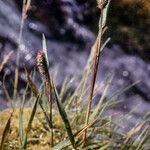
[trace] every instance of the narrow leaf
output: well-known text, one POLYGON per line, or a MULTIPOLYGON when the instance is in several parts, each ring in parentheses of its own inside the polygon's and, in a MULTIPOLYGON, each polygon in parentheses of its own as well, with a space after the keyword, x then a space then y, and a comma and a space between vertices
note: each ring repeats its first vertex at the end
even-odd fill
POLYGON ((39 93, 37 88, 36 85, 35 85, 30 77, 30 76, 26 68, 27 67, 24 67, 25 71, 25 73, 26 79, 29 85, 29 88, 30 86, 32 93, 33 91, 34 96, 37 96, 38 94, 39 93))
POLYGON ((10 129, 10 125, 13 112, 12 112, 6 124, 5 128, 3 132, 1 141, 0 150, 3 150, 4 143, 6 139, 8 133, 10 129))
POLYGON ((106 24, 106 21, 107 21, 108 8, 109 8, 110 0, 108 0, 108 2, 107 4, 106 7, 104 7, 104 9, 103 8, 101 13, 102 13, 100 19, 99 25, 100 27, 104 28, 106 24), (101 21, 102 21, 102 24, 101 24, 101 21), (102 26, 101 25, 102 25, 102 26))
MULTIPOLYGON (((39 94, 39 92, 36 86, 30 77, 30 76, 26 68, 25 69, 26 79, 28 83, 30 88, 31 88, 31 90, 33 93, 36 98, 39 94)), ((49 127, 52 128, 52 122, 51 124, 50 120, 48 116, 48 113, 47 112, 43 106, 43 104, 42 100, 39 100, 39 103, 44 115, 49 127)))
POLYGON ((59 112, 62 119, 64 123, 68 136, 73 147, 75 148, 75 142, 74 135, 73 135, 71 127, 66 113, 63 107, 63 104, 61 102, 60 98, 59 98, 57 90, 54 84, 52 83, 53 88, 54 90, 55 98, 59 112))
POLYGON ((30 118, 28 124, 25 136, 23 143, 23 148, 26 149, 27 141, 27 137, 29 132, 31 128, 31 125, 35 115, 37 108, 39 100, 42 98, 43 92, 43 90, 39 96, 37 96, 37 97, 32 110, 30 118))
POLYGON ((46 39, 44 34, 42 34, 42 44, 43 50, 45 54, 48 68, 49 68, 48 54, 47 50, 46 39))
POLYGON ((23 144, 23 136, 24 138, 23 131, 23 119, 22 118, 23 112, 22 108, 20 108, 19 113, 19 132, 20 138, 21 148, 23 144))
POLYGON ((109 87, 112 81, 113 77, 113 75, 111 75, 108 80, 106 84, 106 87, 105 87, 101 97, 97 106, 96 105, 96 109, 95 107, 93 112, 94 113, 92 113, 90 118, 93 119, 95 118, 100 111, 100 110, 102 107, 103 101, 107 93, 109 87))

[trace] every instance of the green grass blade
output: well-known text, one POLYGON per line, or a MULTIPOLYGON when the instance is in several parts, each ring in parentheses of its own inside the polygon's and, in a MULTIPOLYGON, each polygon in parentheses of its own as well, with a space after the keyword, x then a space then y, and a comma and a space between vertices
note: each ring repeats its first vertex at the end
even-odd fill
POLYGON ((3 132, 0 146, 0 150, 3 150, 4 143, 8 133, 10 129, 10 125, 13 112, 12 112, 6 124, 5 128, 3 132))
MULTIPOLYGON (((51 150, 61 150, 66 147, 70 145, 71 144, 69 140, 70 139, 64 139, 66 140, 62 141, 53 147, 51 150)), ((94 120, 94 121, 90 123, 85 127, 84 127, 78 131, 74 134, 74 137, 80 137, 86 129, 90 128, 93 124, 94 126, 94 122, 95 123, 97 119, 94 120)))
POLYGON ((49 63, 48 59, 47 48, 46 39, 44 34, 42 34, 42 44, 43 50, 45 54, 46 59, 48 68, 49 68, 49 63))
POLYGON ((47 111, 46 110, 43 105, 42 100, 43 99, 40 99, 39 104, 45 117, 47 123, 50 129, 52 128, 52 123, 49 118, 48 115, 47 111))
POLYGON ((109 148, 112 143, 110 143, 112 142, 108 143, 100 148, 98 149, 101 150, 105 150, 109 149, 109 148))
POLYGON ((106 87, 105 87, 101 97, 97 106, 96 105, 96 109, 95 107, 93 112, 94 113, 92 113, 90 118, 93 119, 96 117, 100 110, 102 106, 104 98, 105 98, 106 94, 111 83, 113 78, 113 75, 111 75, 111 78, 110 76, 106 84, 106 87))
MULTIPOLYGON (((26 79, 32 92, 34 95, 35 96, 37 97, 39 94, 39 92, 36 86, 30 77, 30 76, 26 68, 27 67, 24 67, 26 76, 26 79)), ((43 105, 42 99, 41 101, 40 99, 39 104, 42 110, 44 115, 49 127, 52 128, 52 122, 51 124, 50 120, 48 116, 48 114, 43 105)))
POLYGON ((23 131, 23 117, 22 119, 23 112, 22 108, 20 108, 19 113, 19 133, 21 146, 22 148, 23 142, 23 136, 24 138, 23 131))
POLYGON ((39 101, 42 97, 43 93, 43 90, 39 96, 37 96, 37 97, 34 104, 31 114, 28 124, 25 136, 23 143, 23 148, 26 149, 27 143, 27 137, 29 132, 31 128, 31 125, 35 115, 39 101))
POLYGON ((7 150, 10 150, 10 146, 8 142, 7 145, 7 150))
MULTIPOLYGON (((47 79, 45 80, 46 84, 47 91, 45 92, 48 94, 46 94, 48 98, 48 100, 50 104, 49 106, 51 107, 49 107, 50 111, 50 118, 49 116, 51 124, 52 122, 52 109, 53 111, 52 106, 53 108, 52 103, 53 105, 52 100, 52 89, 51 82, 51 78, 49 70, 49 66, 48 53, 47 49, 46 40, 44 34, 42 36, 42 41, 43 51, 45 55, 46 62, 47 66, 46 64, 46 70, 45 74, 47 75, 47 79)), ((53 125, 52 123, 51 130, 51 148, 53 145, 53 125)))
POLYGON ((50 150, 61 150, 66 147, 70 145, 71 144, 69 140, 67 139, 65 140, 60 142, 50 150))
POLYGON ((64 109, 63 104, 62 104, 60 99, 56 88, 54 84, 52 83, 53 88, 54 90, 55 98, 59 112, 62 119, 64 123, 68 136, 73 147, 75 148, 75 141, 74 137, 70 124, 66 113, 64 109))
POLYGON ((136 141, 140 140, 138 141, 140 141, 138 145, 137 146, 136 150, 138 150, 142 149, 142 147, 144 144, 144 142, 147 137, 148 130, 150 127, 148 126, 147 125, 138 137, 137 137, 136 141))
POLYGON ((64 98, 65 95, 67 91, 68 91, 71 84, 74 80, 74 78, 71 79, 67 78, 66 78, 63 83, 61 89, 60 94, 59 95, 60 99, 64 98))

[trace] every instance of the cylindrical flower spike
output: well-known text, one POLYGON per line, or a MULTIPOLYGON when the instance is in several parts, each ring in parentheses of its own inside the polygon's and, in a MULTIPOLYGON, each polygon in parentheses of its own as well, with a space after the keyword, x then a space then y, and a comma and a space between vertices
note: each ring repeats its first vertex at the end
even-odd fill
POLYGON ((48 67, 47 65, 45 53, 44 54, 43 50, 39 50, 36 57, 36 60, 39 71, 42 77, 45 81, 49 80, 49 76, 48 67))
POLYGON ((104 8, 105 8, 106 4, 107 6, 108 0, 97 0, 97 5, 100 10, 104 8))
MULTIPOLYGON (((39 50, 36 57, 36 60, 39 71, 42 77, 45 82, 46 93, 48 100, 50 104, 50 116, 49 118, 51 123, 52 123, 52 88, 50 76, 47 64, 47 62, 45 54, 43 50, 39 50)), ((51 142, 51 146, 53 146, 53 124, 51 124, 51 142)))

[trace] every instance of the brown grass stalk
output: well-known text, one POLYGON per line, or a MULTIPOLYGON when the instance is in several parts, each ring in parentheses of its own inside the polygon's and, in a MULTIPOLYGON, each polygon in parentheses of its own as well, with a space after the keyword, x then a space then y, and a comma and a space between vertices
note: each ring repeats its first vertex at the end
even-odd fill
POLYGON ((0 68, 0 72, 1 72, 4 66, 8 61, 13 53, 13 51, 11 51, 5 55, 2 62, 1 61, 0 68))
POLYGON ((20 54, 19 50, 21 42, 23 29, 24 22, 27 16, 27 13, 30 8, 30 6, 31 0, 23 0, 22 14, 21 18, 21 22, 19 31, 18 46, 16 60, 16 67, 15 72, 14 87, 13 98, 16 98, 18 85, 19 73, 19 62, 20 54))
MULTIPOLYGON (((93 96, 95 84, 97 72, 98 71, 98 67, 100 56, 101 52, 100 54, 101 44, 103 43, 101 43, 103 31, 102 24, 102 19, 101 19, 99 31, 96 41, 96 45, 95 49, 96 47, 95 55, 93 61, 93 68, 91 78, 90 89, 90 93, 88 101, 88 105, 86 115, 85 127, 86 126, 88 125, 90 113, 91 107, 93 96)), ((84 133, 83 139, 85 142, 87 131, 86 129, 85 131, 85 135, 84 133)), ((103 14, 102 10, 103 12, 103 8, 101 11, 101 18, 103 17, 102 14, 103 14)))

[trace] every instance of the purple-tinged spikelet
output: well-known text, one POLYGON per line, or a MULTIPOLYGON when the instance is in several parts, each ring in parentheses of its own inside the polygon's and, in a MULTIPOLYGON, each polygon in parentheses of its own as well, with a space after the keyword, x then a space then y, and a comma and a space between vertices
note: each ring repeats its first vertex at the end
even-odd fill
POLYGON ((39 50, 37 53, 36 60, 39 71, 43 79, 47 81, 49 77, 49 74, 47 65, 45 53, 44 54, 43 50, 39 50))
POLYGON ((100 10, 104 8, 105 8, 106 4, 107 6, 108 0, 97 0, 97 6, 100 10))

